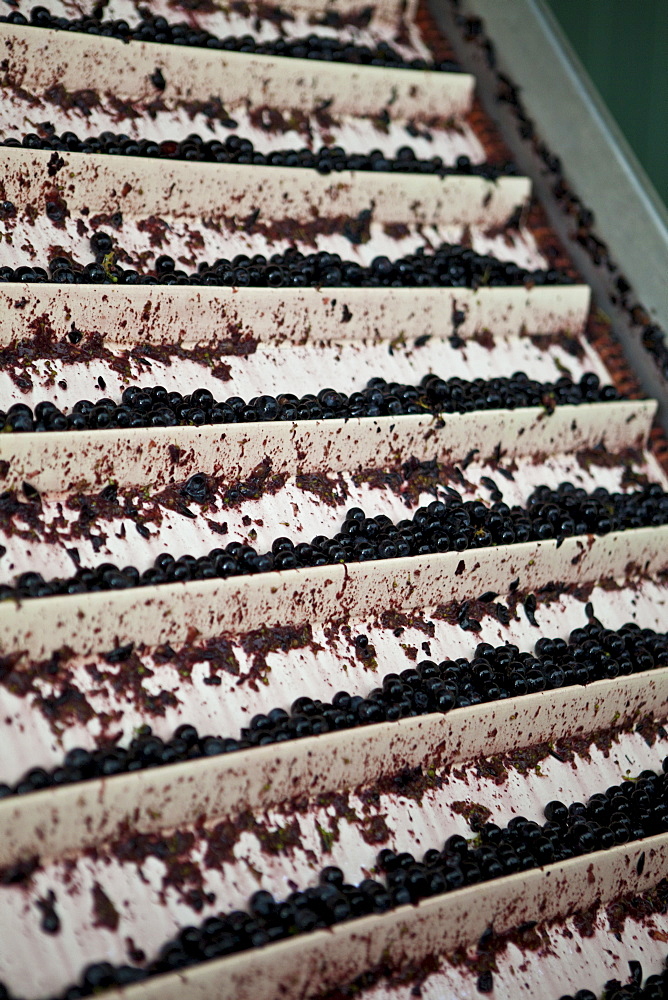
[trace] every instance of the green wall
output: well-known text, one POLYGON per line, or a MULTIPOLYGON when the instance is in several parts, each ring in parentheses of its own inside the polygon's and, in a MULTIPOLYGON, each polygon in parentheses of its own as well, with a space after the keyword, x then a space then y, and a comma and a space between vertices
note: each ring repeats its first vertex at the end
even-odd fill
POLYGON ((546 0, 600 93, 664 202, 668 205, 668 0, 546 0))

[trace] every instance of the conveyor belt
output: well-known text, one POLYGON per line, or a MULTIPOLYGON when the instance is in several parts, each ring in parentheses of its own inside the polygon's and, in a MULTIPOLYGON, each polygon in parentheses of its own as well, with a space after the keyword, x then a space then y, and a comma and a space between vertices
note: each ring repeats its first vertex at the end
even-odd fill
POLYGON ((668 664, 665 660, 668 479, 650 444, 656 402, 621 397, 586 332, 595 311, 588 288, 555 267, 531 218, 531 184, 486 154, 473 126, 475 80, 454 68, 409 68, 410 60, 432 60, 411 9, 390 2, 363 10, 351 0, 288 5, 151 4, 151 16, 185 22, 177 45, 134 1, 112 0, 97 7, 54 1, 54 17, 91 20, 49 27, 21 1, 0 25, 3 101, 0 111, 0 660, 0 979, 11 996, 226 997, 409 996, 470 996, 491 988, 480 945, 493 927, 497 996, 546 996, 605 980, 642 947, 644 976, 660 972, 667 925, 661 907, 668 870, 668 822, 662 798, 668 664), (584 803, 608 790, 614 815, 584 833, 567 827, 523 867, 446 883, 434 855, 428 885, 419 858, 461 834, 475 858, 517 816, 544 825, 547 802, 584 803), (343 157, 377 151, 385 169, 331 169, 261 162, 204 162, 201 146, 234 135, 262 153, 339 146, 343 157), (265 43, 315 36, 345 41, 350 61, 382 43, 395 49, 394 65, 362 65, 261 52, 217 43, 243 34, 265 43), (383 865, 382 849, 413 854, 415 891, 408 904, 383 865), (326 866, 339 866, 348 882, 331 921, 315 888, 326 866), (245 909, 260 888, 284 905, 257 901, 252 932, 204 921, 245 909), (612 959, 610 906, 631 908, 612 959), (543 975, 525 936, 536 927, 551 965, 543 975), (524 371, 540 403, 500 380, 524 371), (402 145, 431 167, 402 170, 402 145), (633 818, 623 814, 624 785, 638 789, 633 818), (587 940, 569 965, 566 934, 587 940), (520 986, 511 949, 527 952, 520 986), (628 901, 640 893, 655 902, 639 909, 628 901), (116 416, 88 420, 93 404, 116 416), (172 392, 171 415, 156 411, 172 392))

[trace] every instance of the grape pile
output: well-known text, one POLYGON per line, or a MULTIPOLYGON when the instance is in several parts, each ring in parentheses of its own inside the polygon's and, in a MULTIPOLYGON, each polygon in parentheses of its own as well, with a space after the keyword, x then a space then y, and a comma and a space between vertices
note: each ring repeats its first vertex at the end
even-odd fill
MULTIPOLYGON (((30 770, 13 786, 0 784, 0 799, 85 780, 223 754, 286 741, 432 713, 446 713, 452 709, 640 672, 668 666, 668 633, 658 633, 629 622, 616 631, 592 623, 572 631, 568 640, 544 637, 538 640, 533 653, 520 651, 516 645, 509 643, 495 647, 480 642, 472 659, 424 661, 399 673, 385 673, 381 685, 364 697, 340 690, 329 703, 303 696, 294 701, 289 712, 279 707, 254 716, 238 738, 199 734, 194 725, 181 724, 170 740, 162 741, 146 724, 126 748, 72 749, 65 756, 62 764, 49 772, 40 766, 30 770)), ((357 656, 363 661, 374 656, 367 637, 359 634, 355 641, 357 656)), ((111 663, 122 663, 134 653, 131 645, 115 650, 106 657, 111 663)), ((164 660, 175 657, 163 654, 164 660)))
MULTIPOLYGON (((192 133, 183 140, 161 140, 134 139, 125 134, 106 131, 98 135, 80 139, 74 132, 68 131, 60 135, 28 133, 22 139, 8 138, 0 143, 8 147, 143 157, 210 163, 312 168, 323 174, 351 170, 445 176, 454 175, 479 176, 493 181, 503 176, 517 176, 518 170, 511 161, 502 164, 472 163, 468 156, 459 156, 454 165, 445 165, 439 155, 426 160, 418 158, 410 146, 400 147, 393 158, 376 149, 366 153, 349 153, 339 146, 324 146, 316 151, 307 148, 279 150, 263 153, 255 149, 250 139, 233 134, 222 141, 215 139, 204 140, 199 134, 192 133)), ((231 126, 237 124, 230 119, 231 126)))
MULTIPOLYGON (((77 996, 90 996, 100 989, 142 981, 154 975, 177 971, 204 962, 339 924, 363 916, 382 913, 467 886, 592 853, 668 831, 668 758, 664 759, 661 775, 646 769, 635 779, 591 796, 588 802, 549 802, 545 808, 546 822, 542 824, 517 815, 503 828, 490 821, 479 828, 477 847, 458 834, 449 837, 441 849, 429 848, 419 861, 412 853, 382 849, 377 858, 377 872, 385 878, 364 878, 359 884, 347 883, 342 869, 331 865, 320 870, 319 885, 291 892, 285 899, 276 899, 268 890, 259 890, 250 897, 248 911, 237 910, 205 919, 200 926, 187 926, 161 948, 158 957, 142 968, 100 962, 87 966, 77 987, 77 996)), ((73 996, 68 990, 62 996, 73 996)))
MULTIPOLYGON (((0 600, 79 594, 208 579, 220 579, 280 570, 417 556, 531 541, 559 540, 576 535, 599 534, 645 526, 657 526, 668 523, 668 496, 657 483, 634 492, 611 494, 602 486, 590 494, 565 482, 556 491, 542 485, 533 492, 526 508, 496 500, 490 507, 478 500, 463 502, 456 491, 417 510, 414 517, 394 524, 386 514, 369 518, 361 508, 350 508, 339 533, 332 537, 317 536, 309 543, 297 543, 283 536, 274 540, 270 552, 258 553, 254 547, 234 541, 203 556, 160 554, 151 567, 141 573, 134 565, 121 568, 107 562, 93 568, 79 568, 73 577, 46 581, 38 571, 26 571, 17 578, 16 585, 0 584, 0 600)), ((198 473, 183 486, 191 502, 198 494, 206 500, 206 478, 198 473)), ((0 508, 9 513, 16 501, 11 493, 0 494, 0 508)), ((137 528, 148 536, 147 528, 137 521, 137 528)))
POLYGON ((629 960, 630 980, 624 984, 616 978, 605 983, 602 993, 598 995, 586 988, 578 990, 574 995, 564 994, 558 1000, 666 1000, 668 996, 668 959, 665 960, 663 972, 648 976, 643 983, 643 969, 639 960, 629 960))
MULTIPOLYGON (((114 242, 109 234, 98 230, 90 241, 97 260, 81 265, 63 254, 49 259, 48 270, 38 265, 0 266, 0 282, 20 281, 37 283, 90 284, 193 285, 239 287, 395 287, 460 287, 539 286, 574 283, 571 279, 556 268, 528 271, 513 262, 506 262, 459 245, 443 244, 432 253, 426 254, 423 248, 394 261, 383 255, 376 257, 368 267, 353 261, 343 260, 339 254, 323 251, 306 254, 294 248, 270 256, 238 254, 232 259, 220 258, 212 264, 203 260, 195 272, 189 273, 179 268, 169 255, 160 255, 155 262, 155 274, 141 273, 108 260, 113 254, 114 242)), ((345 222, 343 230, 353 243, 360 242, 359 235, 345 222)))
POLYGON ((519 372, 512 376, 469 382, 456 376, 446 380, 434 374, 423 377, 419 386, 387 382, 384 378, 372 378, 363 390, 349 395, 327 388, 298 397, 291 393, 255 397, 247 401, 237 396, 219 402, 208 389, 199 388, 187 395, 158 386, 141 388, 135 385, 124 390, 120 405, 107 397, 97 401, 79 400, 67 415, 48 400, 38 403, 33 411, 26 403, 15 403, 5 412, 0 409, 0 432, 58 431, 263 422, 268 421, 345 419, 349 418, 471 412, 534 406, 576 405, 616 400, 621 397, 612 385, 601 386, 595 373, 585 373, 578 384, 564 375, 554 383, 540 383, 519 372))
MULTIPOLYGON (((215 50, 257 54, 400 69, 427 70, 446 72, 459 72, 459 66, 451 60, 432 62, 419 58, 407 60, 387 42, 381 41, 374 47, 341 41, 335 38, 313 34, 300 38, 279 38, 269 41, 259 42, 251 35, 218 37, 207 31, 182 22, 171 24, 162 16, 144 16, 137 25, 131 26, 124 20, 103 21, 93 16, 85 16, 78 19, 54 16, 44 6, 36 6, 30 13, 30 18, 17 11, 1 17, 0 22, 70 31, 121 39, 199 47, 215 50)), ((164 81, 161 87, 159 82, 156 89, 164 89, 164 81)))

